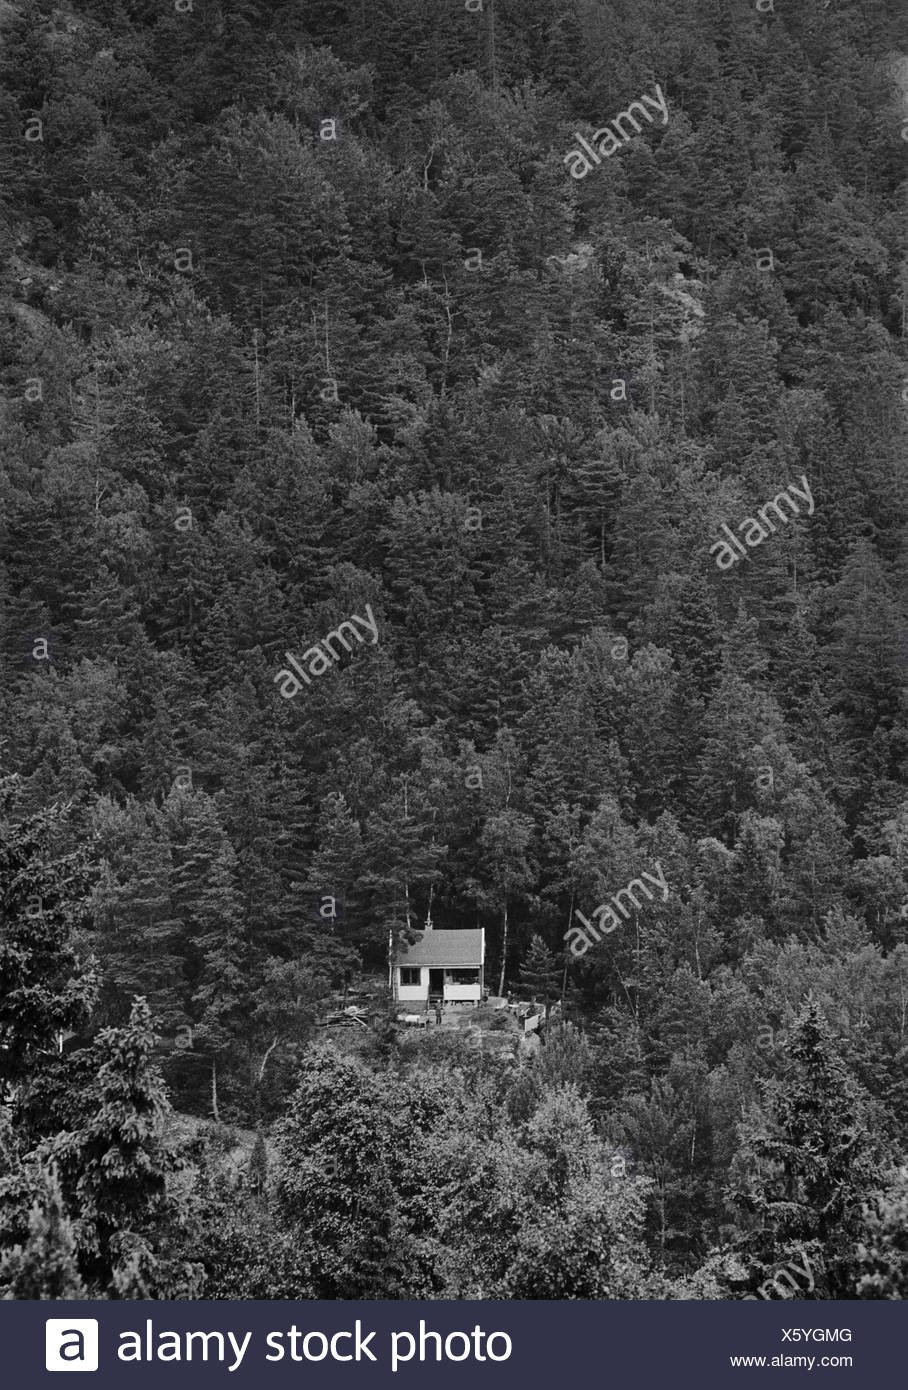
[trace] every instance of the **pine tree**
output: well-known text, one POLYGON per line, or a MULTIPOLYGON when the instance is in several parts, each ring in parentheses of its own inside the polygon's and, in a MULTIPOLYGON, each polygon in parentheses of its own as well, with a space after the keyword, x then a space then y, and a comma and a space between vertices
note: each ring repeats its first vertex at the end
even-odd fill
POLYGON ((41 1053, 57 1051, 62 1032, 80 1029, 86 1022, 96 994, 96 977, 76 946, 88 923, 89 889, 92 873, 86 850, 65 851, 72 821, 72 811, 59 806, 23 819, 14 810, 16 779, 0 779, 0 1039, 0 1081, 14 1086, 28 1075, 41 1053))
POLYGON ((882 1191, 872 1195, 865 1211, 865 1223, 858 1249, 859 1273, 856 1295, 862 1298, 904 1300, 908 1295, 908 1170, 903 1166, 882 1191))
MULTIPOLYGON (((303 891, 312 903, 316 902, 335 914, 319 918, 326 931, 335 930, 335 917, 342 916, 345 922, 340 934, 345 940, 349 935, 355 942, 360 920, 361 907, 357 886, 362 877, 364 850, 360 823, 352 814, 343 793, 333 792, 323 799, 316 828, 316 848, 308 869, 303 891)), ((310 921, 316 921, 311 905, 307 915, 310 921)))
POLYGON ((521 991, 541 1000, 545 1003, 547 1018, 552 1004, 560 992, 563 965, 538 934, 534 934, 532 938, 523 964, 520 969, 521 991))
POLYGON ((764 1112, 746 1127, 735 1165, 738 1173, 732 1192, 733 1204, 754 1223, 741 1242, 741 1250, 749 1269, 749 1284, 754 1288, 801 1253, 813 1272, 814 1289, 798 1295, 820 1299, 853 1298, 858 1269, 857 1245, 862 1231, 862 1201, 880 1180, 880 1168, 868 1119, 867 1099, 837 1055, 832 1035, 816 1003, 807 1006, 788 1036, 789 1065, 781 1083, 765 1083, 764 1112))
POLYGON ((135 1001, 126 1027, 101 1031, 91 1048, 73 1055, 73 1078, 78 1088, 69 1101, 70 1127, 44 1139, 34 1153, 39 1162, 56 1165, 66 1203, 79 1213, 79 1268, 88 1282, 106 1291, 122 1265, 125 1269, 141 1250, 146 1282, 163 1297, 178 1296, 167 1289, 193 1287, 194 1271, 185 1261, 171 1259, 168 1248, 180 1219, 182 1199, 168 1191, 168 1182, 181 1165, 161 1133, 169 1107, 161 1076, 152 1059, 155 1037, 148 1005, 142 999, 135 1001))
POLYGON ((0 1255, 0 1297, 12 1299, 83 1299, 88 1297, 77 1265, 77 1242, 72 1221, 66 1213, 56 1171, 52 1168, 40 1170, 41 1190, 29 1214, 27 1239, 23 1245, 14 1246, 0 1255))
POLYGON ((135 995, 146 997, 169 1034, 188 1022, 185 978, 180 953, 184 923, 175 913, 172 889, 172 855, 161 812, 155 805, 128 800, 123 807, 104 797, 93 807, 92 822, 103 864, 93 901, 98 954, 104 970, 101 1022, 122 1022, 128 1015, 135 995))
POLYGON ((236 880, 236 857, 230 844, 224 841, 213 861, 205 865, 205 875, 195 913, 195 929, 192 940, 195 986, 192 998, 192 1050, 195 1055, 205 1057, 211 1070, 213 1094, 217 1094, 218 1071, 236 1070, 244 1055, 243 1044, 247 1030, 255 954, 244 936, 236 880))

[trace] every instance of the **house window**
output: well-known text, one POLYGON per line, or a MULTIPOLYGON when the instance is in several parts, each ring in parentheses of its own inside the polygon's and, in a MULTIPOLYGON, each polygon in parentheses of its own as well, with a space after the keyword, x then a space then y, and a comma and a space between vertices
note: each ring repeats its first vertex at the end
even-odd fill
POLYGON ((421 974, 420 967, 400 967, 400 982, 401 986, 419 986, 421 982, 420 976, 421 974))
POLYGON ((478 985, 479 981, 479 968, 471 969, 454 969, 450 971, 450 982, 454 985, 478 985))

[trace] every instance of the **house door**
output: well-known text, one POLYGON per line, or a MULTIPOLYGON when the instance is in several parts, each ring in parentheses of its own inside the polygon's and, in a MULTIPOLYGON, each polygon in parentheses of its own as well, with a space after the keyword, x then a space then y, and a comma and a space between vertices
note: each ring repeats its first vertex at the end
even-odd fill
POLYGON ((444 993, 444 970, 440 968, 430 968, 429 975, 429 993, 430 997, 443 997, 444 993))

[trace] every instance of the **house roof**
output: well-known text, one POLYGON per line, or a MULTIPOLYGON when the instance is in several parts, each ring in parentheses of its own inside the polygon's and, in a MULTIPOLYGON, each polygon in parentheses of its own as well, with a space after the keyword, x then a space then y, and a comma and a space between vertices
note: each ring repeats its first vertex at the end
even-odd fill
POLYGON ((484 929, 433 929, 422 933, 421 937, 410 946, 403 946, 398 949, 396 960, 397 965, 420 965, 458 967, 477 967, 484 963, 484 929))

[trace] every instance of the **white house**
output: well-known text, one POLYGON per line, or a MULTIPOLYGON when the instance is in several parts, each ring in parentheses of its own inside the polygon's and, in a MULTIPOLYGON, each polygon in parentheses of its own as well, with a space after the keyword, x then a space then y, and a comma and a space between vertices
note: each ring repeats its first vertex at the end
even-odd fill
POLYGON ((425 1005, 440 999, 443 1003, 479 1004, 483 998, 485 941, 484 930, 435 929, 428 927, 412 945, 399 947, 392 967, 394 1000, 401 1003, 421 1003, 425 1005))

